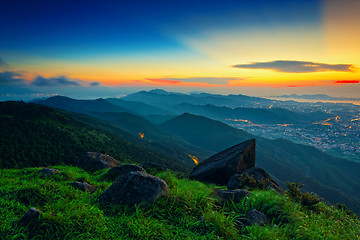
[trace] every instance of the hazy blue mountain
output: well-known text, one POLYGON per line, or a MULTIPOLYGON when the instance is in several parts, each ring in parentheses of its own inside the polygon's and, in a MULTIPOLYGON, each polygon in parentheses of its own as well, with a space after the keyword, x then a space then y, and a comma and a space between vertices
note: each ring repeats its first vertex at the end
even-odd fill
POLYGON ((127 101, 123 99, 117 98, 106 98, 105 100, 117 106, 128 109, 141 115, 169 115, 174 114, 171 112, 142 102, 131 101, 127 101))
POLYGON ((195 105, 186 103, 182 103, 174 107, 172 110, 179 114, 185 113, 187 112, 192 114, 206 116, 206 117, 221 121, 225 121, 225 119, 239 119, 248 120, 254 123, 263 124, 277 124, 288 123, 311 122, 318 121, 328 119, 333 115, 321 112, 305 113, 298 113, 290 111, 285 109, 277 108, 269 108, 265 109, 261 108, 245 108, 241 107, 237 108, 233 108, 216 106, 207 104, 208 105, 195 105))
POLYGON ((264 168, 272 174, 283 184, 287 181, 293 182, 298 181, 304 183, 306 190, 316 192, 329 201, 334 202, 341 202, 343 197, 343 202, 352 206, 352 208, 357 208, 354 202, 360 203, 360 185, 358 184, 360 180, 360 164, 331 156, 313 147, 293 143, 286 140, 270 140, 254 136, 239 129, 236 129, 217 121, 212 120, 202 116, 197 116, 189 114, 184 114, 160 125, 163 129, 173 133, 193 144, 217 152, 251 138, 256 138, 257 142, 256 161, 256 165, 264 168))
POLYGON ((128 101, 137 101, 146 103, 155 106, 166 109, 171 111, 174 106, 183 103, 188 103, 196 105, 203 105, 208 104, 220 106, 227 106, 234 107, 241 106, 252 105, 260 103, 270 103, 273 101, 266 99, 262 98, 252 97, 241 95, 224 95, 204 93, 181 94, 177 93, 167 92, 163 90, 154 90, 150 91, 143 91, 131 94, 123 98, 128 101))

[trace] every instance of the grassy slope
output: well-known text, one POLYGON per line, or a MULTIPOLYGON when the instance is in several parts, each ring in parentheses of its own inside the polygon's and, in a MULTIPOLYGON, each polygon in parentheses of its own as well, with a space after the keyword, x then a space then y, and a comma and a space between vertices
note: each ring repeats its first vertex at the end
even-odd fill
POLYGON ((211 194, 214 186, 184 179, 177 178, 174 173, 166 172, 156 174, 168 183, 170 190, 170 196, 162 199, 146 208, 140 208, 130 209, 124 206, 117 206, 101 205, 97 199, 102 192, 112 184, 101 177, 107 170, 100 171, 91 175, 76 167, 64 166, 54 166, 63 174, 47 177, 43 177, 38 174, 40 168, 17 169, 4 169, 0 171, 0 239, 109 239, 217 239, 221 237, 225 239, 319 239, 359 239, 360 224, 358 219, 342 210, 337 210, 322 203, 318 204, 316 210, 310 210, 282 195, 272 191, 254 191, 251 196, 240 203, 219 205, 211 194), (269 217, 269 224, 263 227, 256 226, 246 227, 239 229, 235 227, 236 218, 243 217, 246 212, 254 208, 263 211, 269 217), (35 207, 42 211, 43 215, 37 223, 33 223, 27 226, 21 226, 16 223, 30 207, 35 207), (67 183, 74 180, 84 180, 96 186, 98 190, 92 194, 73 189, 67 183))

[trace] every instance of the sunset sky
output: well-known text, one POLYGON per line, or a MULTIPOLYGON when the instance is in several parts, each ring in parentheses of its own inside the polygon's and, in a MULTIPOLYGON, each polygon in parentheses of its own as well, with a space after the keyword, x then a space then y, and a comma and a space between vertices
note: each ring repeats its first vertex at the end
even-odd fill
POLYGON ((225 94, 243 94, 255 96, 266 96, 297 93, 302 94, 324 93, 333 96, 360 97, 360 0, 331 0, 323 1, 309 0, 295 1, 291 0, 273 1, 265 0, 244 1, 240 0, 232 1, 148 1, 126 0, 80 1, 21 1, 2 1, 0 11, 0 95, 43 94, 63 94, 75 97, 96 97, 115 96, 146 89, 161 88, 167 90, 183 92, 200 91, 225 94))

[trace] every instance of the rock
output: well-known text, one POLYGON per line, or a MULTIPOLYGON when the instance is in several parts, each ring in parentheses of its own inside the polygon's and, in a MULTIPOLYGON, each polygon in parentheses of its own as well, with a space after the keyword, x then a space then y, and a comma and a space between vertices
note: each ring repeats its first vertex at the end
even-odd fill
POLYGON ((119 176, 129 172, 136 171, 145 172, 145 169, 140 166, 127 164, 127 165, 116 166, 112 168, 107 172, 110 174, 117 174, 119 176))
POLYGON ((123 165, 119 166, 116 166, 110 169, 109 170, 104 176, 106 179, 113 180, 113 181, 117 179, 120 176, 126 173, 134 171, 146 172, 145 169, 139 166, 135 165, 123 165))
POLYGON ((79 166, 84 169, 88 171, 95 171, 116 166, 121 164, 116 160, 116 159, 108 155, 103 153, 93 152, 87 152, 80 158, 79 162, 79 166))
POLYGON ((71 185, 73 187, 82 191, 86 191, 92 193, 96 191, 96 187, 85 182, 70 182, 69 185, 71 185))
POLYGON ((227 184, 229 180, 234 174, 239 173, 244 170, 255 166, 255 139, 251 139, 234 146, 219 153, 207 159, 200 164, 195 167, 190 175, 191 179, 223 185, 227 184))
POLYGON ((41 211, 35 208, 31 208, 28 212, 25 213, 23 217, 19 220, 19 223, 23 225, 27 225, 32 222, 38 221, 41 214, 41 211))
POLYGON ((262 226, 266 224, 267 223, 267 219, 266 215, 262 212, 259 211, 255 209, 252 209, 246 213, 246 217, 250 225, 252 225, 256 224, 260 226, 262 226))
POLYGON ((167 166, 161 164, 149 162, 144 162, 146 163, 141 163, 143 164, 139 165, 147 171, 152 171, 150 170, 155 169, 157 171, 166 171, 168 170, 167 166))
POLYGON ((250 191, 239 189, 235 189, 237 190, 215 190, 216 196, 223 202, 231 201, 231 199, 234 203, 238 203, 241 202, 242 199, 250 195, 251 193, 250 191))
POLYGON ((129 172, 121 176, 105 191, 100 195, 99 199, 102 203, 121 204, 125 204, 131 206, 137 205, 141 205, 141 206, 150 204, 161 197, 169 195, 169 190, 167 185, 165 181, 157 177, 148 174, 144 172, 135 171, 137 172, 129 172))
POLYGON ((40 174, 44 176, 48 176, 58 174, 60 174, 59 170, 56 169, 44 168, 40 170, 40 174))
POLYGON ((232 177, 230 179, 227 185, 227 188, 231 190, 235 189, 252 188, 268 189, 270 188, 282 193, 284 193, 284 191, 275 181, 264 169, 256 167, 245 170, 239 174, 236 174, 232 177))

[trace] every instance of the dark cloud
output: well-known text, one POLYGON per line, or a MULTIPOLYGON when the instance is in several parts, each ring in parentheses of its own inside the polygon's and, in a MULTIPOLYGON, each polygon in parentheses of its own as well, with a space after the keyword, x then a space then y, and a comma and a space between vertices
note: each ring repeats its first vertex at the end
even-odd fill
POLYGON ((279 61, 261 62, 256 62, 248 64, 242 64, 231 66, 235 68, 252 69, 267 69, 274 70, 279 72, 292 73, 301 73, 320 72, 331 71, 348 72, 352 72, 353 65, 349 64, 329 64, 312 62, 302 61, 295 61, 277 60, 279 61))
POLYGON ((64 76, 54 77, 46 78, 41 76, 37 76, 31 83, 31 85, 38 86, 50 87, 59 86, 81 86, 81 85, 78 81, 74 80, 72 80, 64 76))
POLYGON ((228 84, 229 81, 234 81, 245 80, 244 78, 228 77, 191 77, 189 78, 170 78, 150 79, 146 79, 149 80, 158 82, 169 83, 177 83, 184 82, 199 83, 216 84, 225 85, 223 84, 228 84))
POLYGON ((92 82, 88 85, 93 87, 100 86, 100 82, 92 82))
POLYGON ((6 71, 4 72, 0 72, 0 84, 3 85, 22 85, 26 82, 25 81, 23 77, 23 74, 14 72, 6 71))

